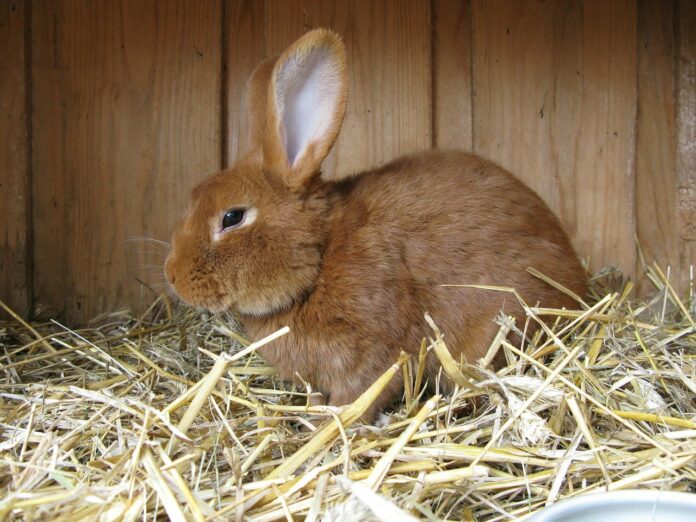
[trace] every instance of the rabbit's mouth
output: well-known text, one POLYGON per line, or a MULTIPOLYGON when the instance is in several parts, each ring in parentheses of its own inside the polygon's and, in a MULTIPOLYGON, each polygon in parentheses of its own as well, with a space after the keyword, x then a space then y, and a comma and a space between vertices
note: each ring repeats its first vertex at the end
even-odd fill
POLYGON ((198 309, 208 311, 212 313, 218 313, 236 310, 235 309, 234 302, 229 296, 223 295, 219 295, 214 298, 206 297, 187 292, 182 289, 177 289, 175 285, 171 285, 174 292, 179 299, 189 305, 198 309))
POLYGON ((228 293, 217 291, 211 293, 209 288, 203 291, 196 291, 192 288, 176 288, 176 285, 172 285, 178 297, 188 304, 194 307, 207 310, 212 313, 228 312, 237 315, 259 318, 271 316, 288 310, 294 303, 294 299, 290 296, 282 294, 276 291, 266 292, 256 292, 246 297, 239 295, 233 296, 228 293))
POLYGON ((181 270, 181 266, 176 266, 176 258, 170 255, 165 264, 165 274, 171 289, 179 298, 190 306, 216 313, 227 311, 233 308, 234 301, 228 293, 221 291, 220 283, 214 273, 188 268, 181 270))
POLYGON ((232 299, 227 296, 222 296, 219 300, 208 302, 204 305, 202 307, 213 313, 220 313, 234 310, 232 299))

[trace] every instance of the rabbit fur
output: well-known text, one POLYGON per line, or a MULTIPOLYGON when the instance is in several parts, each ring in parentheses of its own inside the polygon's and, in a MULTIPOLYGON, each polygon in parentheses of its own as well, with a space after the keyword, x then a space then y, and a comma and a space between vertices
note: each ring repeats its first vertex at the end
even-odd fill
MULTIPOLYGON (((416 355, 427 329, 423 313, 428 312, 443 332, 452 356, 474 362, 485 354, 499 327, 493 322, 501 310, 522 320, 525 313, 513 294, 477 288, 442 286, 447 284, 508 286, 516 289, 526 302, 551 307, 577 307, 574 299, 528 273, 532 266, 582 297, 586 291, 586 274, 557 218, 534 192, 507 171, 485 159, 464 152, 432 150, 396 160, 373 171, 360 173, 340 181, 323 181, 320 168, 338 134, 345 111, 347 83, 345 50, 338 35, 320 28, 304 35, 279 56, 260 63, 249 81, 248 110, 251 150, 230 169, 210 176, 193 189, 189 210, 173 232, 172 250, 165 264, 165 274, 182 300, 204 309, 232 312, 252 338, 260 338, 288 324, 290 333, 259 350, 286 380, 300 376, 321 393, 328 404, 341 406, 354 400, 405 351, 416 355), (236 220, 242 214, 241 222, 223 228, 224 219, 236 220)), ((370 420, 400 394, 403 385, 400 377, 394 379, 364 417, 370 420)), ((431 383, 439 370, 436 359, 429 354, 427 370, 431 383)))

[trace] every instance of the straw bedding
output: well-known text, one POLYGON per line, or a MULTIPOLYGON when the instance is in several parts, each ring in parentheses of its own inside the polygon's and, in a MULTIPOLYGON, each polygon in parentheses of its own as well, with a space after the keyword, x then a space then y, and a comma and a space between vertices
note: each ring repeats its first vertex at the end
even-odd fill
POLYGON ((574 311, 527 307, 527 321, 543 327, 519 349, 505 341, 505 332, 526 327, 500 316, 501 331, 488 355, 503 349, 509 365, 496 373, 477 364, 458 364, 449 354, 446 341, 430 318, 419 360, 402 357, 355 403, 341 409, 308 405, 308 387, 283 383, 255 352, 268 339, 250 344, 235 333, 228 321, 175 307, 162 297, 141 318, 119 313, 101 319, 99 326, 73 331, 56 322, 29 325, 17 318, 0 324, 0 350, 3 381, 0 387, 0 518, 19 520, 291 520, 506 520, 524 517, 560 499, 608 489, 642 488, 696 491, 696 336, 693 299, 678 294, 658 267, 647 271, 657 290, 653 299, 642 304, 630 298, 631 283, 612 288, 610 271, 596 276, 591 298, 574 311), (360 425, 359 417, 386 382, 400 372, 407 382, 403 399, 374 426, 360 425), (458 388, 447 396, 424 392, 423 355, 432 349, 458 388))

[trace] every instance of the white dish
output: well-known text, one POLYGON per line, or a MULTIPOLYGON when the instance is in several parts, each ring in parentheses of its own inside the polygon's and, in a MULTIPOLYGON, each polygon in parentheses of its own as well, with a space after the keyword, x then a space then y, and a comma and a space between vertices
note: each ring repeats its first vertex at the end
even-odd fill
POLYGON ((539 511, 526 520, 530 522, 691 522, 696 522, 696 494, 667 491, 636 490, 621 491, 584 495, 561 501, 539 511))

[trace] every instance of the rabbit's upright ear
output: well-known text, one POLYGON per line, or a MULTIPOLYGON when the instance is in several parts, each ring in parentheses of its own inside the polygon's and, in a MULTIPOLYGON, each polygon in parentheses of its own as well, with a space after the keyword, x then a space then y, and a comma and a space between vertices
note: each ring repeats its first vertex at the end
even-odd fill
POLYGON ((347 81, 345 48, 338 35, 326 29, 319 29, 307 33, 293 44, 277 59, 271 75, 268 92, 265 135, 263 150, 266 167, 282 174, 287 185, 294 190, 301 190, 319 171, 322 162, 328 154, 338 134, 345 113, 347 89, 347 81))
POLYGON ((247 96, 246 100, 247 126, 249 135, 250 143, 255 146, 263 146, 265 134, 268 93, 274 66, 278 58, 277 55, 265 60, 256 66, 247 83, 247 96))

